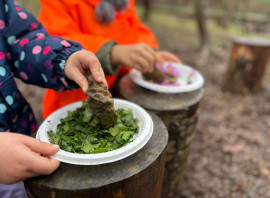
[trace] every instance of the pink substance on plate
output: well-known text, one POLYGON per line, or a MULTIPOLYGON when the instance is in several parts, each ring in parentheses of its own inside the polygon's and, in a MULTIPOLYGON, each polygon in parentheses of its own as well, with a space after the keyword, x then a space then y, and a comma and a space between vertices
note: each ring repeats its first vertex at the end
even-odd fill
POLYGON ((166 80, 160 83, 155 82, 157 81, 153 81, 147 80, 150 82, 154 84, 168 86, 175 86, 173 87, 181 86, 179 82, 177 82, 177 80, 181 75, 178 69, 174 67, 172 63, 171 62, 166 66, 165 66, 159 63, 156 63, 156 68, 160 70, 162 73, 166 75, 166 80))
POLYGON ((178 82, 175 82, 171 85, 177 87, 182 85, 178 82))
POLYGON ((167 67, 167 74, 171 75, 169 76, 180 77, 180 73, 178 69, 175 68, 172 64, 173 63, 169 63, 167 67))
POLYGON ((172 84, 171 83, 166 81, 164 81, 160 84, 163 85, 167 86, 172 84))
POLYGON ((180 73, 178 69, 174 67, 172 63, 168 63, 168 64, 169 65, 165 66, 159 64, 157 68, 161 70, 167 77, 166 80, 159 84, 166 86, 179 86, 181 85, 177 82, 175 81, 180 77, 180 73))
POLYGON ((162 65, 160 63, 156 63, 156 67, 157 69, 161 69, 162 65))

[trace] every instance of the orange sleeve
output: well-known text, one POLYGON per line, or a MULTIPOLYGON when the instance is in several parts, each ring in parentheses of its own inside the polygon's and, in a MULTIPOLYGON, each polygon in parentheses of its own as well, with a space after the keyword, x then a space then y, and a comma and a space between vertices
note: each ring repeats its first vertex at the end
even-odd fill
POLYGON ((82 44, 84 48, 95 53, 96 53, 99 48, 104 44, 112 39, 96 35, 86 34, 81 33, 81 24, 78 23, 79 19, 74 19, 67 8, 68 5, 64 4, 61 0, 41 0, 41 11, 38 19, 39 19, 44 26, 48 31, 50 35, 55 35, 63 37, 63 38, 76 41, 82 44))

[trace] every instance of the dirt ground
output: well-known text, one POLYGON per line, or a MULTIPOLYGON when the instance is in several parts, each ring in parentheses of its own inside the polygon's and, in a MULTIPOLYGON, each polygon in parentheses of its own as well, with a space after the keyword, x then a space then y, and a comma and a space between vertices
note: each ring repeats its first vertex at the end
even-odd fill
POLYGON ((191 146, 190 155, 188 159, 187 168, 182 187, 179 191, 179 197, 183 198, 186 197, 224 197, 247 198, 263 198, 270 197, 270 190, 269 186, 270 178, 270 135, 269 131, 270 123, 270 93, 269 89, 264 88, 261 92, 255 95, 233 95, 222 92, 221 88, 224 78, 224 74, 227 68, 227 60, 220 61, 221 57, 210 59, 208 65, 202 68, 198 68, 206 79, 205 90, 205 94, 199 109, 199 120, 195 137, 191 146))
MULTIPOLYGON (((205 93, 199 108, 199 120, 195 137, 191 145, 191 149, 182 186, 179 190, 179 198, 266 198, 270 197, 270 129, 270 91, 269 87, 270 83, 270 65, 265 74, 263 84, 263 88, 260 93, 251 95, 233 95, 222 91, 221 88, 224 80, 224 76, 228 66, 230 50, 230 37, 222 38, 225 44, 220 46, 219 49, 212 53, 205 66, 198 66, 196 62, 198 58, 198 52, 189 50, 185 45, 182 38, 188 36, 175 33, 171 33, 171 39, 178 43, 178 47, 169 48, 168 42, 162 42, 162 47, 174 52, 181 58, 184 63, 192 66, 199 70, 203 75, 205 79, 205 93)), ((164 36, 164 30, 152 27, 161 41, 164 36)))
MULTIPOLYGON (((264 88, 260 93, 252 95, 233 95, 222 91, 221 87, 227 67, 230 49, 229 45, 220 46, 218 50, 210 56, 205 66, 197 66, 196 61, 198 57, 198 52, 191 50, 183 43, 184 36, 195 36, 193 35, 180 35, 176 32, 171 34, 169 38, 165 35, 171 30, 153 27, 162 48, 171 51, 180 57, 183 62, 196 68, 202 73, 205 79, 205 94, 199 108, 199 120, 195 137, 191 145, 191 149, 182 186, 179 189, 179 198, 221 198, 225 197, 238 198, 270 198, 270 135, 269 131, 270 125, 270 71, 267 71, 264 80, 264 88)), ((25 85, 18 81, 19 86, 23 93, 30 103, 40 124, 42 120, 40 115, 41 111, 41 101, 44 90, 38 87, 25 85)), ((230 43, 229 37, 225 39, 230 43)))

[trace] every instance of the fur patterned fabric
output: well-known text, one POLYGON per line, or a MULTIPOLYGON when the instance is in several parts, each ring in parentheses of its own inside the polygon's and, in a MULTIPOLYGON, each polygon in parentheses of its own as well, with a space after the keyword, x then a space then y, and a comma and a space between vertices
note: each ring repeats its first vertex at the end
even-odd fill
POLYGON ((115 17, 115 12, 118 11, 123 12, 125 8, 129 5, 128 0, 101 0, 99 4, 97 6, 95 10, 95 16, 97 19, 98 20, 103 23, 106 24, 113 22, 115 17))

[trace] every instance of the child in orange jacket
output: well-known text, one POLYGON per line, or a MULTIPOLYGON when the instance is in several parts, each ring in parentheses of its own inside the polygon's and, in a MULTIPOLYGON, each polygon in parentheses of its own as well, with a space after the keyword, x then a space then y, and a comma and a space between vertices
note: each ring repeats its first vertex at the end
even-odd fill
MULTIPOLYGON (((114 74, 112 75, 105 75, 110 89, 113 86, 118 76, 127 73, 130 68, 135 68, 143 72, 152 71, 155 62, 172 61, 179 62, 179 59, 170 53, 162 51, 155 51, 154 48, 158 48, 158 44, 154 35, 139 19, 136 14, 135 5, 135 0, 78 0, 74 1, 66 0, 41 0, 41 10, 39 19, 48 30, 51 35, 58 35, 62 37, 80 42, 86 49, 96 53, 106 74, 114 74), (125 65, 118 70, 117 65, 125 65), (102 59, 107 60, 106 64, 102 59), (105 71, 110 70, 109 73, 105 71)), ((80 90, 75 90, 62 92, 58 92, 48 89, 45 94, 43 102, 43 117, 47 117, 51 113, 61 107, 74 102, 86 99, 86 95, 80 90)))

